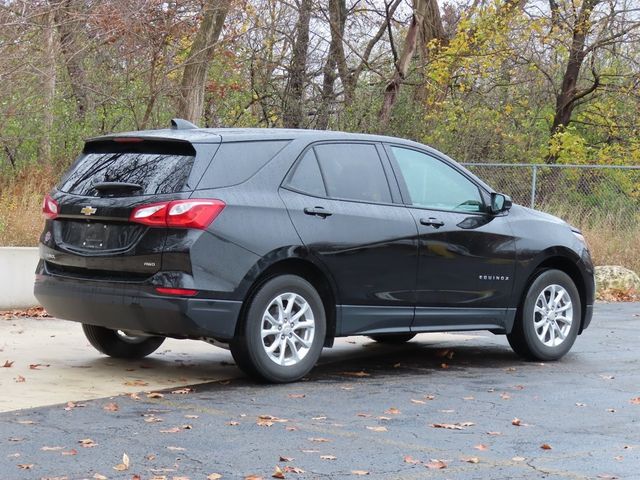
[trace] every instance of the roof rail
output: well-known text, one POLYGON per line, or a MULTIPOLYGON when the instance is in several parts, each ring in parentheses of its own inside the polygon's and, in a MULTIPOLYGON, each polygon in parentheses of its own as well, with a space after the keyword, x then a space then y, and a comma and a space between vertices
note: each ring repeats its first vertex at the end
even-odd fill
POLYGON ((171 129, 176 130, 182 130, 195 129, 199 128, 198 126, 186 120, 178 118, 175 118, 171 120, 171 129))

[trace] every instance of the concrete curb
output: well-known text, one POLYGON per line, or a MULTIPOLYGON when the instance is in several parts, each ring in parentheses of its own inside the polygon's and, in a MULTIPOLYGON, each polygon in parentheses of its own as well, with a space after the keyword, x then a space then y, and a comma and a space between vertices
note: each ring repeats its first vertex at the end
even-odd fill
POLYGON ((34 274, 39 258, 38 248, 34 247, 0 247, 0 310, 32 307, 39 304, 33 294, 34 274))

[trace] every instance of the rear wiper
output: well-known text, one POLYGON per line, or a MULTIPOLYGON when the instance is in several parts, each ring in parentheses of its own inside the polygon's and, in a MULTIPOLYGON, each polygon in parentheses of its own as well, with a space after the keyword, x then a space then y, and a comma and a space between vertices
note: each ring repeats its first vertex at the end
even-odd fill
POLYGON ((101 182, 92 186, 92 188, 100 192, 105 191, 133 191, 142 190, 143 186, 139 184, 134 183, 118 182, 101 182))

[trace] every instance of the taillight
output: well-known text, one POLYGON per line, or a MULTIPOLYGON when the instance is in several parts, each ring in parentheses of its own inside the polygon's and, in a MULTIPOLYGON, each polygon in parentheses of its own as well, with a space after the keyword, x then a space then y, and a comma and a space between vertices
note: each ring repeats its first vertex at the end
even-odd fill
POLYGON ((54 200, 47 194, 44 198, 42 208, 42 213, 45 218, 51 220, 57 218, 59 212, 59 208, 58 203, 54 200))
POLYGON ((219 200, 209 199, 189 199, 158 203, 140 206, 135 208, 130 217, 130 221, 147 225, 152 226, 179 228, 183 228, 206 229, 220 213, 225 208, 225 203, 219 200))

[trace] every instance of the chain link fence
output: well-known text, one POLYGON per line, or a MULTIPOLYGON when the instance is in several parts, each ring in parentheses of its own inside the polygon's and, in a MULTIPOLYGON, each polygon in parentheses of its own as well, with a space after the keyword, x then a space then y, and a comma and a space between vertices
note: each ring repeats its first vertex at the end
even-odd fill
POLYGON ((626 266, 640 273, 640 166, 565 165, 475 163, 466 163, 466 167, 498 191, 510 195, 514 202, 556 215, 582 229, 590 244, 597 264, 614 264, 626 266))

